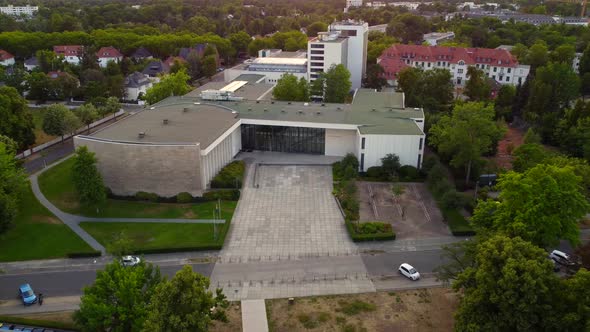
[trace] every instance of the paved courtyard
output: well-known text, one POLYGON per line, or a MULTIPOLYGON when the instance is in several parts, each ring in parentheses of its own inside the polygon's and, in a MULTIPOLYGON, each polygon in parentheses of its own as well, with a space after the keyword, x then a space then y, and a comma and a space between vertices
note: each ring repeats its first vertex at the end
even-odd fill
POLYGON ((323 256, 335 256, 356 254, 357 250, 347 234, 342 216, 332 194, 332 181, 331 168, 327 166, 296 165, 260 165, 256 168, 251 165, 238 207, 234 215, 230 232, 221 255, 222 262, 274 261, 323 256), (258 188, 254 187, 252 179, 255 175, 258 188))

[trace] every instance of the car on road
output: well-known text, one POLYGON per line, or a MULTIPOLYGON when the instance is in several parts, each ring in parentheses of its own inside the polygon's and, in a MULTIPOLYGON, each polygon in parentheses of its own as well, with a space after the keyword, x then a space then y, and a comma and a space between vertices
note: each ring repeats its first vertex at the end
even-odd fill
POLYGON ((33 290, 29 284, 22 284, 19 288, 19 296, 22 300, 24 305, 31 305, 37 302, 37 297, 33 291, 33 290))
POLYGON ((420 275, 418 271, 408 263, 402 263, 399 267, 398 269, 399 273, 414 281, 420 279, 420 275))
POLYGON ((223 67, 219 67, 218 69, 217 67, 217 72, 222 72, 226 69, 223 67))
POLYGON ((558 250, 553 250, 550 254, 550 258, 554 260, 556 262, 562 265, 566 266, 570 266, 575 265, 575 263, 570 255, 558 250))
POLYGON ((141 259, 139 257, 135 256, 123 256, 121 259, 122 265, 125 266, 134 266, 140 263, 141 259))

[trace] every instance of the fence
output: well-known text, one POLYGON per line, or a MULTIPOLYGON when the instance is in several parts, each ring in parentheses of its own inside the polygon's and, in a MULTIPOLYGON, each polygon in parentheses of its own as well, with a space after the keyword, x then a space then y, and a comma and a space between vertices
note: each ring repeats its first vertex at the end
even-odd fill
POLYGON ((24 151, 16 156, 17 159, 22 159, 48 148, 74 136, 80 133, 82 133, 90 129, 94 128, 111 120, 118 116, 122 115, 126 112, 124 110, 120 110, 116 113, 108 116, 94 122, 88 126, 81 127, 71 134, 64 135, 63 138, 59 137, 48 142, 44 143, 40 145, 24 151))

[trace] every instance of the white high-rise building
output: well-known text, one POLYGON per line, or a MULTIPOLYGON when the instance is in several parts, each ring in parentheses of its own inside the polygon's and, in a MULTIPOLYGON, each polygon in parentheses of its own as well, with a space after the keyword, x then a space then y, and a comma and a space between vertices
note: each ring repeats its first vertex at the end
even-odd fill
POLYGON ((38 6, 17 6, 9 5, 4 7, 0 7, 0 13, 7 15, 14 16, 19 16, 23 15, 27 16, 31 16, 38 11, 38 6))
POLYGON ((356 89, 361 87, 362 80, 366 73, 367 48, 368 44, 368 23, 350 20, 347 21, 335 22, 330 25, 327 32, 320 32, 316 38, 312 39, 308 42, 308 76, 310 81, 316 80, 319 72, 325 72, 334 64, 344 64, 351 73, 351 78, 352 88, 356 89))
POLYGON ((347 0, 346 3, 346 7, 362 7, 363 3, 363 0, 347 0))

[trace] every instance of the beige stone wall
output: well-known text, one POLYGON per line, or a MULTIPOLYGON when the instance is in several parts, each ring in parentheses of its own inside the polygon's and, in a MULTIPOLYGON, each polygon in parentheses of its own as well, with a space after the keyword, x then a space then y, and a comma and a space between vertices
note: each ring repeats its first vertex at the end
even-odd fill
POLYGON ((152 192, 165 197, 173 196, 181 192, 188 192, 195 196, 202 196, 203 188, 201 182, 200 149, 199 145, 132 144, 113 142, 81 136, 76 136, 73 141, 76 147, 83 145, 87 146, 89 150, 95 153, 98 161, 98 168, 103 177, 105 185, 111 189, 115 195, 132 195, 139 191, 152 192))

